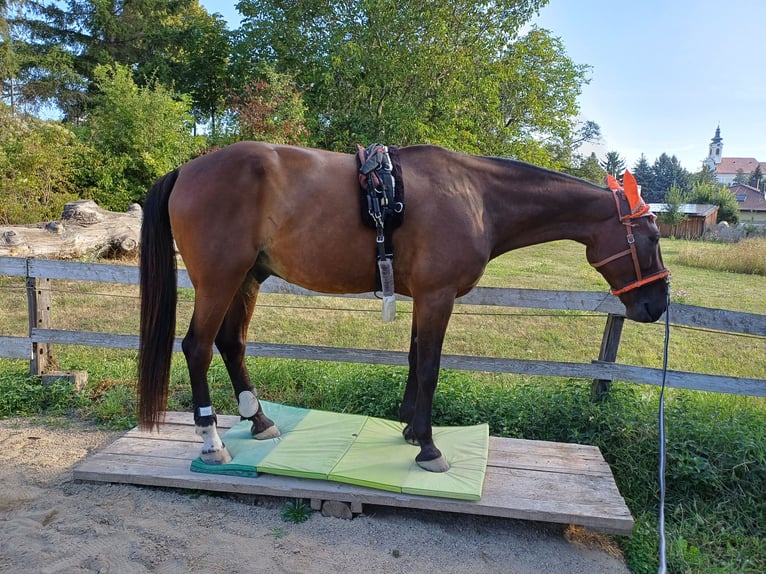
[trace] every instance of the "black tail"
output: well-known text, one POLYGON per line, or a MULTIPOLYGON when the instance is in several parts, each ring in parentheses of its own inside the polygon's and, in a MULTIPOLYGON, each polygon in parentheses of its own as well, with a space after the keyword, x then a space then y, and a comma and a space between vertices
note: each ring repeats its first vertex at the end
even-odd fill
POLYGON ((138 414, 141 427, 151 429, 159 425, 167 402, 170 367, 175 333, 177 293, 177 285, 175 252, 168 211, 168 199, 178 177, 177 169, 159 178, 150 189, 144 202, 140 252, 140 339, 138 361, 138 414))

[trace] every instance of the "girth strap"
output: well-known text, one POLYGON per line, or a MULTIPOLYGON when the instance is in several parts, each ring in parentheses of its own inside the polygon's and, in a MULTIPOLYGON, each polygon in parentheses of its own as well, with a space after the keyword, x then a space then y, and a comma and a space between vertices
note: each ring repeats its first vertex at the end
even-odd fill
POLYGON ((362 220, 367 226, 376 228, 377 267, 376 272, 383 298, 383 321, 389 321, 394 318, 395 307, 394 283, 392 262, 393 256, 393 245, 392 241, 393 229, 402 224, 404 213, 403 186, 398 158, 398 148, 385 146, 381 144, 373 144, 367 148, 357 145, 357 157, 359 165, 359 180, 362 191, 361 200, 362 220))

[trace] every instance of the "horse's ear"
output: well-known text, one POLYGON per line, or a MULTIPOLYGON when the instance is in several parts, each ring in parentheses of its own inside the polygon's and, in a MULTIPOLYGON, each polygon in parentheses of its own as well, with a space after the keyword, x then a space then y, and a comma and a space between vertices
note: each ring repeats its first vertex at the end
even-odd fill
POLYGON ((607 186, 608 186, 611 191, 618 191, 622 189, 622 188, 616 178, 611 175, 612 174, 607 174, 606 179, 607 186))
POLYGON ((627 198, 631 212, 635 212, 643 203, 635 177, 626 169, 623 176, 623 184, 626 198, 627 198))

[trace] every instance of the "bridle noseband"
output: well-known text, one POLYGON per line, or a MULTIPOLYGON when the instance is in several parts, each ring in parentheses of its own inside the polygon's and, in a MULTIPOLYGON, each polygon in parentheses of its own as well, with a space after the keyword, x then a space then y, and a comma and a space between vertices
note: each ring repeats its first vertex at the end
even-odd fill
POLYGON ((611 293, 616 296, 623 294, 652 282, 665 279, 669 276, 669 270, 665 268, 659 271, 646 276, 642 274, 635 244, 635 239, 631 228, 637 225, 632 221, 640 217, 654 217, 648 205, 642 202, 634 211, 623 216, 620 198, 617 190, 612 190, 620 221, 625 227, 626 231, 628 248, 604 259, 596 263, 591 264, 594 268, 598 268, 606 264, 622 257, 630 255, 633 262, 636 276, 636 280, 627 284, 620 289, 611 289, 611 293))

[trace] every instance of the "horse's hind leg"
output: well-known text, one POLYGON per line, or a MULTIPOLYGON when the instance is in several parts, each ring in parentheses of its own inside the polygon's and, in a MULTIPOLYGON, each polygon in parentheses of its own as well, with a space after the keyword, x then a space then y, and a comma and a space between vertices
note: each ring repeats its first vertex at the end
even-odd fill
POLYGON ((207 375, 212 358, 214 340, 223 322, 232 301, 246 275, 246 271, 236 273, 233 271, 225 275, 220 272, 215 281, 204 278, 195 282, 195 296, 194 311, 188 331, 183 340, 182 347, 189 371, 194 409, 195 432, 204 440, 200 457, 204 462, 212 464, 221 464, 231 461, 231 456, 217 433, 217 419, 213 408, 208 384, 207 375))
POLYGON ((208 310, 205 306, 200 304, 200 294, 198 290, 195 299, 195 308, 188 331, 182 342, 182 349, 185 355, 189 372, 194 410, 195 432, 204 440, 200 457, 204 462, 212 464, 222 464, 231 461, 231 456, 217 433, 217 419, 212 404, 207 379, 207 374, 212 358, 212 349, 213 337, 218 327, 215 317, 208 314, 208 310), (210 326, 211 321, 214 325, 210 326))
POLYGON ((245 355, 247 331, 257 299, 259 285, 253 278, 248 278, 234 297, 216 337, 215 343, 221 354, 232 382, 235 395, 238 401, 238 409, 241 416, 252 421, 251 433, 253 437, 260 440, 278 437, 280 433, 274 422, 264 414, 245 364, 245 355))

